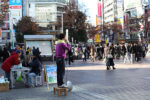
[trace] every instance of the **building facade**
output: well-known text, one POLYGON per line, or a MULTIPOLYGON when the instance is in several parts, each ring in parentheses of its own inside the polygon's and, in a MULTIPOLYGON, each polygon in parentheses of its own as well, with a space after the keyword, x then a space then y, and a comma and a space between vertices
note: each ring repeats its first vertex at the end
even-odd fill
POLYGON ((62 32, 63 28, 62 29, 63 25, 63 15, 64 7, 66 4, 66 0, 26 0, 24 3, 24 8, 23 6, 24 10, 23 15, 25 16, 29 16, 33 18, 37 23, 39 26, 40 27, 47 28, 54 32, 55 31, 57 30, 58 31, 62 32), (57 24, 58 20, 62 22, 61 28, 57 28, 57 24))
POLYGON ((117 18, 117 2, 116 1, 118 0, 104 0, 104 22, 106 23, 118 21, 116 20, 117 18))

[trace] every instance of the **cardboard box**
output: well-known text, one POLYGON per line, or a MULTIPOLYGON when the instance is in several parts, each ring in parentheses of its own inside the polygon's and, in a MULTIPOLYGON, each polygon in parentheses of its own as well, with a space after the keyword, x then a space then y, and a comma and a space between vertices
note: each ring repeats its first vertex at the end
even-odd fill
POLYGON ((0 92, 9 91, 9 83, 0 83, 0 92))

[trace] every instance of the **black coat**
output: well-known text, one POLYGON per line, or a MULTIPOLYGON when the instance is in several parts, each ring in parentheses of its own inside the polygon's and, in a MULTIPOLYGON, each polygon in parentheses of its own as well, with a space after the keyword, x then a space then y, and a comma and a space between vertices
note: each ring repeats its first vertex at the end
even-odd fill
POLYGON ((34 58, 33 59, 31 63, 29 63, 30 68, 31 66, 31 71, 29 72, 32 72, 38 75, 39 73, 40 75, 41 69, 41 64, 38 58, 36 57, 34 58))

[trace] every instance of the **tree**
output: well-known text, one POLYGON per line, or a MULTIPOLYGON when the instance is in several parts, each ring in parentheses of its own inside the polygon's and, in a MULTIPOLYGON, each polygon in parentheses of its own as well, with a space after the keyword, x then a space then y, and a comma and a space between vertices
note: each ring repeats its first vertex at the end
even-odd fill
POLYGON ((9 8, 9 6, 8 1, 10 0, 0 0, 0 25, 1 27, 4 23, 4 20, 9 8))
POLYGON ((36 23, 36 21, 35 23, 31 17, 24 16, 26 17, 22 17, 22 18, 17 24, 15 27, 16 33, 16 38, 17 42, 23 42, 23 36, 26 35, 31 35, 36 34, 37 30, 37 26, 38 26, 36 23))
POLYGON ((37 30, 37 26, 36 22, 34 22, 32 18, 27 16, 23 17, 22 18, 19 22, 18 22, 16 26, 16 30, 17 30, 24 34, 36 34, 37 30))
MULTIPOLYGON (((69 39, 71 42, 73 36, 73 38, 75 38, 73 39, 79 42, 85 42, 87 41, 86 28, 86 14, 78 10, 78 8, 75 2, 69 2, 64 8, 65 13, 63 15, 64 17, 63 18, 64 32, 67 28, 69 31, 69 39), (85 38, 82 37, 81 39, 81 36, 85 36, 85 38)), ((61 23, 59 20, 59 25, 60 27, 60 23, 61 23)))

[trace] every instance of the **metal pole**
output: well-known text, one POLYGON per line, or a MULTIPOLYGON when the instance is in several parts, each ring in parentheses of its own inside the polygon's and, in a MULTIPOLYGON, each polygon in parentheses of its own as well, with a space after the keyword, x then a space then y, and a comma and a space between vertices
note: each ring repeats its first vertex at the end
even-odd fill
POLYGON ((62 34, 63 32, 63 12, 62 14, 62 34))

